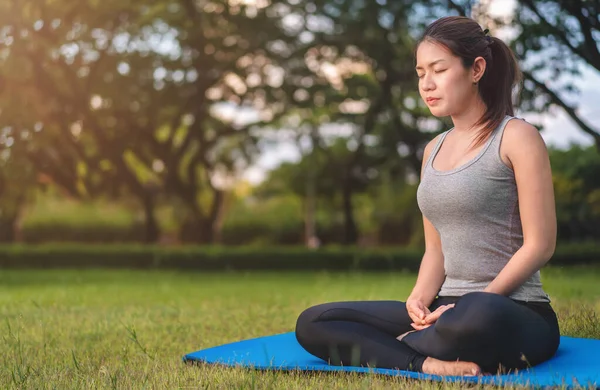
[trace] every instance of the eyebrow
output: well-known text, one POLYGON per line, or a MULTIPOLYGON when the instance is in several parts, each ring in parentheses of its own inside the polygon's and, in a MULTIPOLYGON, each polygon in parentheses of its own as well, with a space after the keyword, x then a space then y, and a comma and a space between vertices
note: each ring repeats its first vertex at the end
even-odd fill
MULTIPOLYGON (((430 67, 438 63, 446 61, 443 59, 439 59, 434 61, 429 64, 430 67)), ((420 66, 416 66, 416 70, 422 69, 424 68, 420 66)))

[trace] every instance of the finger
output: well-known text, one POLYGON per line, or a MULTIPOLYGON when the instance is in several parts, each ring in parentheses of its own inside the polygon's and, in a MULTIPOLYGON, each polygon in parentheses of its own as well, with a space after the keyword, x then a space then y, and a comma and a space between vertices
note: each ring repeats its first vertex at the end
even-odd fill
POLYGON ((419 319, 424 318, 423 314, 425 313, 419 309, 417 308, 412 310, 411 309, 411 313, 414 318, 419 319))
POLYGON ((437 309, 426 318, 426 322, 429 323, 437 321, 442 314, 446 311, 455 306, 451 305, 444 305, 446 306, 442 306, 437 309))
POLYGON ((426 324, 424 325, 416 323, 414 323, 410 325, 412 326, 416 329, 421 330, 426 328, 432 325, 429 324, 426 324))
POLYGON ((441 314, 442 313, 436 312, 435 312, 431 314, 423 321, 427 324, 431 324, 437 321, 441 314))
POLYGON ((422 321, 422 319, 415 315, 411 316, 410 315, 411 320, 415 323, 421 323, 422 321))
POLYGON ((412 323, 411 325, 414 329, 418 330, 422 330, 427 328, 432 325, 429 324, 425 325, 421 325, 416 323, 412 323))
POLYGON ((421 302, 416 302, 416 306, 418 310, 417 315, 418 313, 419 318, 423 319, 424 318, 426 317, 428 310, 426 306, 421 302))
POLYGON ((425 317, 425 313, 421 305, 418 305, 413 308, 413 311, 415 315, 418 319, 421 319, 425 317))
POLYGON ((427 320, 436 319, 437 319, 442 312, 446 309, 444 306, 442 306, 440 307, 431 313, 426 317, 427 320))
POLYGON ((418 318, 418 316, 414 309, 413 310, 412 306, 407 306, 407 310, 408 314, 411 318, 412 319, 418 318))
POLYGON ((424 307, 423 314, 420 318, 423 324, 424 322, 425 324, 425 320, 427 316, 431 314, 430 310, 426 307, 424 307))
POLYGON ((418 307, 412 306, 411 305, 408 309, 409 316, 415 321, 419 321, 425 318, 426 316, 424 312, 418 307))
POLYGON ((423 325, 427 324, 426 323, 425 318, 415 317, 410 318, 412 319, 414 324, 423 325))

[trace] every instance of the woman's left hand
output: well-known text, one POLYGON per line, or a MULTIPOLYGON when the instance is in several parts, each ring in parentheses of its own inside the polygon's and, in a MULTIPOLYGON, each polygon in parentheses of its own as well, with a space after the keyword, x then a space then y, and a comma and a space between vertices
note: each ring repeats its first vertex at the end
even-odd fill
POLYGON ((414 329, 419 330, 425 329, 435 323, 440 316, 446 311, 454 307, 456 304, 450 304, 446 305, 443 305, 439 307, 434 311, 427 315, 424 320, 425 324, 420 324, 412 323, 411 325, 414 329))

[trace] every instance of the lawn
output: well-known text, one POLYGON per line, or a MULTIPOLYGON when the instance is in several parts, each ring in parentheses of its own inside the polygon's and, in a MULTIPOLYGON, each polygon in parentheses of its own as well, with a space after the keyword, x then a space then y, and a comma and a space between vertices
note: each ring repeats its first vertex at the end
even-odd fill
MULTIPOLYGON (((0 314, 3 338, 0 342, 0 388, 117 388, 121 389, 206 388, 314 388, 327 389, 408 387, 439 388, 436 384, 373 375, 280 373, 182 364, 181 357, 186 353, 219 344, 293 330, 296 317, 305 307, 326 301, 345 300, 406 299, 416 275, 403 273, 384 274, 284 273, 215 273, 94 270, 42 271, 0 270, 0 314)), ((600 338, 600 323, 595 313, 600 313, 600 268, 550 268, 543 271, 543 280, 558 312, 563 335, 600 338)), ((445 384, 444 388, 460 388, 460 385, 445 384)))

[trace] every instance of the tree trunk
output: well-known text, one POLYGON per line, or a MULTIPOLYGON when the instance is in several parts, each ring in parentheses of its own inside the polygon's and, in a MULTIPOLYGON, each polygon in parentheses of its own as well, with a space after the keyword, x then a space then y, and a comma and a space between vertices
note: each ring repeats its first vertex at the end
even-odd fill
POLYGON ((16 225, 17 217, 14 213, 10 215, 2 216, 0 219, 0 243, 14 243, 16 239, 16 228, 15 230, 16 225))
POLYGON ((180 238, 181 242, 193 243, 194 244, 205 245, 214 243, 215 237, 215 230, 213 224, 208 219, 196 216, 194 217, 190 215, 190 216, 182 225, 180 232, 180 238))
POLYGON ((213 200, 209 214, 209 219, 207 222, 210 232, 209 234, 210 238, 210 243, 217 244, 223 240, 221 235, 227 209, 231 203, 231 194, 215 188, 213 188, 213 200))
POLYGON ((13 208, 7 206, 6 210, 0 210, 0 242, 7 243, 12 243, 20 241, 21 237, 21 217, 22 217, 26 201, 25 193, 20 193, 16 198, 13 205, 13 208))
POLYGON ((318 246, 318 240, 316 234, 316 201, 315 180, 313 172, 311 170, 307 178, 306 185, 305 208, 305 245, 310 248, 314 248, 318 246))
POLYGON ((186 205, 188 210, 188 214, 181 226, 179 234, 181 242, 185 242, 197 244, 214 244, 215 236, 216 219, 217 215, 211 215, 207 218, 202 212, 202 211, 192 197, 186 197, 186 205))
POLYGON ((149 244, 158 242, 160 234, 160 230, 156 219, 155 210, 155 206, 154 197, 151 195, 145 194, 142 200, 143 204, 144 214, 145 229, 144 230, 144 242, 149 244))
POLYGON ((343 206, 344 222, 344 236, 343 245, 352 245, 357 243, 358 237, 358 232, 353 213, 353 209, 352 198, 353 194, 352 187, 349 177, 345 177, 342 187, 343 206))
POLYGON ((214 221, 209 220, 205 219, 198 222, 198 234, 197 236, 199 240, 197 244, 204 244, 206 245, 214 243, 215 237, 214 221))

